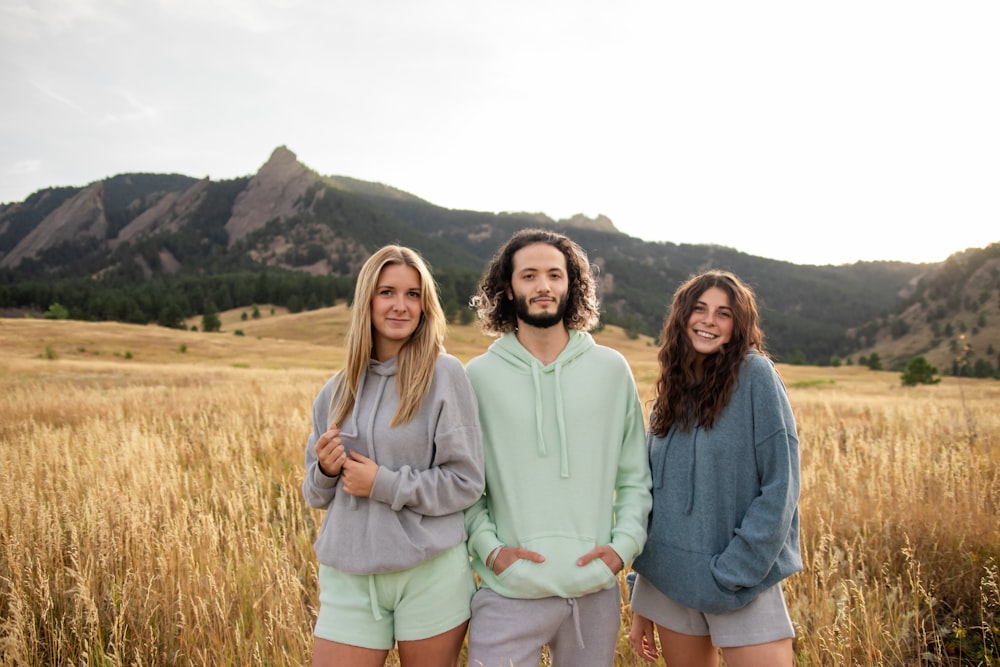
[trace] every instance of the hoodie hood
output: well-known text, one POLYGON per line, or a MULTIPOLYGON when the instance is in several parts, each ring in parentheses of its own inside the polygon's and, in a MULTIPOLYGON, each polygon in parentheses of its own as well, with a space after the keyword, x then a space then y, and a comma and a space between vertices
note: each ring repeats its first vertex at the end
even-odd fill
POLYGON ((544 375, 551 375, 554 379, 556 410, 556 420, 559 434, 560 472, 563 478, 569 477, 569 459, 561 376, 562 369, 595 345, 595 341, 589 333, 577 330, 569 330, 569 341, 557 358, 550 364, 544 365, 525 348, 513 333, 502 336, 489 346, 488 352, 502 359, 520 372, 531 375, 534 388, 535 404, 534 422, 536 430, 539 456, 547 455, 548 445, 545 441, 543 430, 544 407, 542 403, 541 381, 544 375))

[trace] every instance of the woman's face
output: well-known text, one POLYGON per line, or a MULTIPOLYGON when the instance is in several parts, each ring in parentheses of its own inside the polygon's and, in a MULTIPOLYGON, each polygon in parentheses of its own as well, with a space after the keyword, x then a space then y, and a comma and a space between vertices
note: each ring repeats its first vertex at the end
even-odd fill
POLYGON ((700 359, 719 352, 730 341, 734 327, 734 316, 728 294, 719 287, 711 287, 700 295, 692 312, 687 321, 686 331, 693 348, 700 359))
POLYGON ((396 356, 403 345, 415 331, 420 322, 422 311, 422 288, 419 272, 413 267, 401 264, 388 264, 381 270, 371 304, 371 315, 373 331, 374 356, 381 362, 396 356))

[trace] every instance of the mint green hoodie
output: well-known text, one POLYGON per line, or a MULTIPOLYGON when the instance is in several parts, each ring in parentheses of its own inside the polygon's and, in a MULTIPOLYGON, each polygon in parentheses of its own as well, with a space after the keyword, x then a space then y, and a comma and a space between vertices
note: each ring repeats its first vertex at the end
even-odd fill
POLYGON ((485 455, 486 489, 484 496, 464 513, 472 564, 486 586, 506 597, 528 599, 556 596, 571 599, 615 586, 618 579, 600 559, 578 567, 577 559, 598 545, 609 544, 627 565, 644 546, 651 501, 651 479, 645 445, 643 416, 632 372, 621 353, 597 344, 588 333, 571 330, 569 343, 554 362, 545 367, 523 347, 512 332, 493 342, 487 353, 469 361, 466 369, 477 398, 485 455), (491 551, 500 545, 525 547, 542 554, 546 562, 519 561, 497 576, 483 563, 491 551))

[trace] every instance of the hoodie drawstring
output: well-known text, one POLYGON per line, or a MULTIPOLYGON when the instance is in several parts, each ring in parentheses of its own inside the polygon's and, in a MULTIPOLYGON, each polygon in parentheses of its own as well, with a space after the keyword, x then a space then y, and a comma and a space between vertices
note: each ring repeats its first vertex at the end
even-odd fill
MULTIPOLYGON (((555 413, 559 435, 560 459, 560 477, 569 478, 569 457, 563 396, 561 388, 561 376, 562 364, 556 364, 553 371, 554 375, 554 388, 556 408, 555 413)), ((541 384, 542 366, 536 361, 531 364, 531 372, 534 389, 535 403, 535 419, 539 456, 547 456, 547 449, 543 432, 543 417, 544 411, 541 384)))
POLYGON ((543 431, 543 410, 541 392, 540 367, 536 362, 530 365, 533 384, 535 400, 535 418, 539 455, 544 457, 547 452, 543 431))
MULTIPOLYGON (((663 448, 659 455, 657 464, 652 471, 654 489, 663 488, 666 474, 668 452, 673 440, 678 426, 672 425, 663 443, 663 448)), ((691 444, 692 450, 689 458, 688 469, 688 476, 689 484, 687 500, 683 512, 688 515, 692 514, 695 491, 695 480, 697 449, 697 441, 700 428, 696 426, 691 444)))

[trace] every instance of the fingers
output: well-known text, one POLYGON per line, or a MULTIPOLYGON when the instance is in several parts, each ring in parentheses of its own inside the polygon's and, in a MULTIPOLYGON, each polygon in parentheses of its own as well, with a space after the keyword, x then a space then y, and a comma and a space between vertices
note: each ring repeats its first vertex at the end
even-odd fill
POLYGON ((540 563, 546 561, 543 555, 537 552, 535 552, 523 547, 517 547, 514 551, 518 559, 528 560, 534 562, 540 563))
POLYGON ((534 562, 540 563, 545 561, 545 557, 541 554, 522 547, 502 547, 492 564, 492 568, 495 573, 499 575, 509 567, 519 560, 528 560, 534 562))
POLYGON ((656 648, 654 629, 652 621, 634 613, 629 634, 629 641, 635 651, 639 656, 648 661, 654 661, 658 659, 658 652, 656 648))
POLYGON ((347 461, 347 454, 340 437, 340 429, 332 425, 329 430, 319 437, 315 445, 316 455, 322 472, 328 476, 336 476, 340 474, 344 463, 347 461))
POLYGON ((577 566, 583 566, 598 558, 602 559, 607 567, 612 573, 616 574, 623 569, 624 564, 620 556, 608 545, 600 545, 582 556, 577 561, 577 566))

